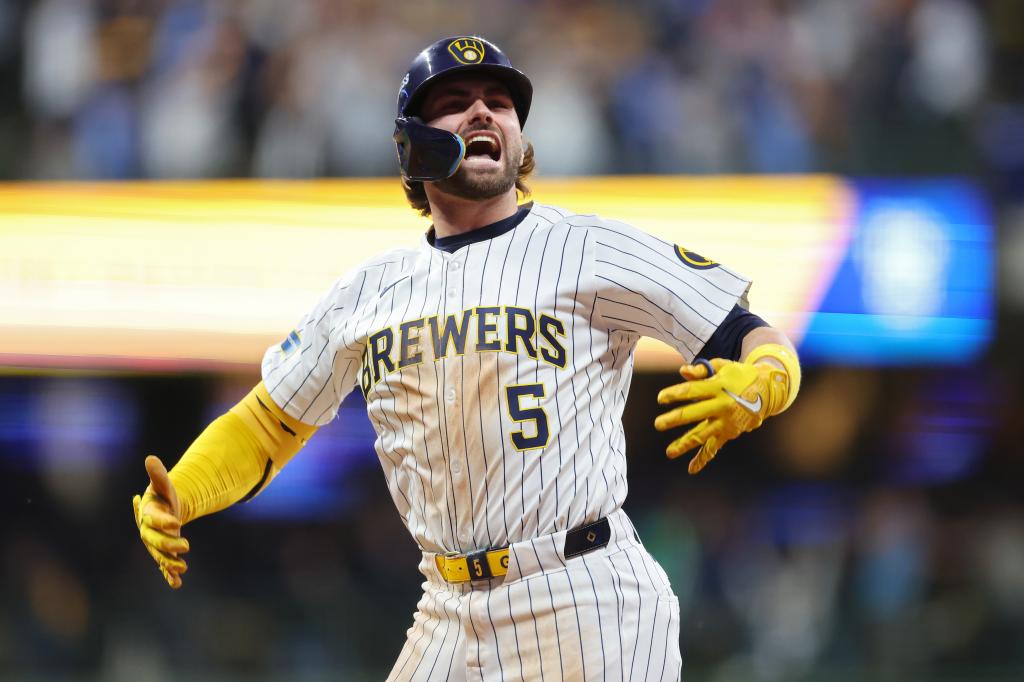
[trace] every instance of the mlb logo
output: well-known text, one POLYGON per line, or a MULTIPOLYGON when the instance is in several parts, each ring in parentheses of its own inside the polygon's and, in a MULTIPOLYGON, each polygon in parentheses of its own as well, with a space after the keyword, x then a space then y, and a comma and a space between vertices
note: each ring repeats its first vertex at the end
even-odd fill
POLYGON ((297 330, 293 330, 283 342, 281 343, 280 348, 283 354, 287 356, 301 345, 301 340, 297 330))

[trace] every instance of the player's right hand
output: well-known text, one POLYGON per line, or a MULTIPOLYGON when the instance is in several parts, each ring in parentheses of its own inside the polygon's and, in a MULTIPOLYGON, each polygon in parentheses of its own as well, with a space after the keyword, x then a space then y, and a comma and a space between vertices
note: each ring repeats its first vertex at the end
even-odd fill
POLYGON ((174 590, 182 586, 181 576, 187 569, 187 564, 179 556, 189 550, 188 541, 180 536, 181 522, 180 507, 175 489, 162 462, 158 457, 151 455, 145 459, 145 466, 151 482, 142 496, 134 495, 133 502, 135 519, 142 542, 159 567, 164 578, 174 590))

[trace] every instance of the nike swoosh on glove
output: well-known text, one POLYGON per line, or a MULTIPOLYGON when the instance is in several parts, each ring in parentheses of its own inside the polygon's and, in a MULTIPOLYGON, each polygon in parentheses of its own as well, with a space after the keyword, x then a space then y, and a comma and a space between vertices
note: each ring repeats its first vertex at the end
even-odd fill
POLYGON ((670 443, 666 450, 667 457, 674 459, 700 445, 700 449, 687 468, 690 474, 697 474, 714 457, 725 443, 744 433, 759 427, 766 417, 779 413, 787 406, 790 387, 789 376, 786 371, 768 362, 746 363, 717 358, 710 361, 700 360, 680 368, 680 375, 687 381, 664 389, 658 395, 658 404, 667 405, 683 401, 688 403, 661 414, 655 421, 656 430, 662 431, 689 424, 696 424, 679 438, 670 443))

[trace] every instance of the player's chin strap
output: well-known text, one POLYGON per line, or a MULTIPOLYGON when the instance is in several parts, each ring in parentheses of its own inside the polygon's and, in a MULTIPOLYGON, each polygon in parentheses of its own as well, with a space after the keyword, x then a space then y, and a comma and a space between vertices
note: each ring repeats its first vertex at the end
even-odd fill
POLYGON ((460 136, 444 130, 426 125, 417 117, 400 117, 395 120, 396 126, 393 137, 396 144, 399 162, 403 176, 410 181, 425 182, 434 182, 449 178, 456 172, 465 155, 465 143, 460 136))

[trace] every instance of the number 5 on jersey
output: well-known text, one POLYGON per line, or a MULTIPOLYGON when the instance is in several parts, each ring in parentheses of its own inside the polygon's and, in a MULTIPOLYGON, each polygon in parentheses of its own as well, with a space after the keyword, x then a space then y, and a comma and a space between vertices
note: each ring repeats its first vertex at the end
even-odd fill
POLYGON ((528 407, 523 404, 524 398, 533 398, 539 402, 545 395, 544 385, 540 383, 512 385, 506 387, 507 407, 511 419, 525 427, 520 430, 510 432, 510 438, 513 445, 518 451, 524 451, 546 447, 550 434, 547 415, 542 407, 538 406, 528 407), (534 435, 526 435, 528 431, 534 435))

